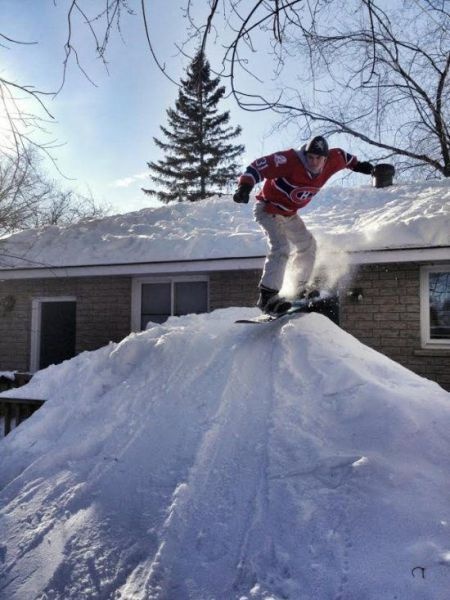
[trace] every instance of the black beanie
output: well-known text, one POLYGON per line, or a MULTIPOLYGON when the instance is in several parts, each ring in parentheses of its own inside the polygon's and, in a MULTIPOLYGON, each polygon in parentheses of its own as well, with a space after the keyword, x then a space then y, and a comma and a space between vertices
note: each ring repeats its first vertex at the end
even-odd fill
POLYGON ((310 153, 315 154, 321 156, 327 157, 329 152, 328 148, 328 144, 326 140, 323 136, 315 136, 309 140, 305 147, 305 153, 310 153))

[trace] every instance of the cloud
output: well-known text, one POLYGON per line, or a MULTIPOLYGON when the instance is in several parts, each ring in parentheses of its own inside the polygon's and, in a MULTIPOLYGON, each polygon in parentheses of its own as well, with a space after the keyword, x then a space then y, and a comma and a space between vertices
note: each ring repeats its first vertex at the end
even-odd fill
POLYGON ((121 188, 125 188, 129 187, 133 184, 140 180, 146 179, 148 176, 148 172, 143 172, 131 176, 120 179, 115 180, 111 182, 110 187, 121 188))

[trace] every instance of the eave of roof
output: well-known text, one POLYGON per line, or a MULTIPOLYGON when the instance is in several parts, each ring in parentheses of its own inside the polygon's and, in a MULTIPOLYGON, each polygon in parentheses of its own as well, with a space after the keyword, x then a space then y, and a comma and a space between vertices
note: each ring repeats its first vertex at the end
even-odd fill
MULTIPOLYGON (((46 266, 31 268, 18 268, 0 269, 0 280, 12 280, 46 278, 83 277, 110 276, 133 276, 162 275, 180 273, 192 273, 235 270, 261 269, 264 262, 265 256, 253 256, 251 257, 233 257, 193 259, 135 263, 84 265, 59 267, 46 266)), ((393 263, 443 261, 450 262, 450 246, 439 246, 437 247, 421 247, 397 249, 379 249, 348 252, 350 265, 367 264, 386 264, 393 263)))

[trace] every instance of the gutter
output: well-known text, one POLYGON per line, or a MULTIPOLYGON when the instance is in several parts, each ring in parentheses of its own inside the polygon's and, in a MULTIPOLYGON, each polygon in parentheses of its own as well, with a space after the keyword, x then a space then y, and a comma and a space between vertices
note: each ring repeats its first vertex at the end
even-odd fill
MULTIPOLYGON (((266 256, 252 256, 250 257, 229 257, 147 262, 71 266, 61 267, 46 266, 31 268, 18 268, 0 269, 0 280, 15 280, 45 278, 85 277, 110 276, 136 276, 199 273, 219 271, 262 269, 266 256)), ((450 246, 439 246, 435 247, 419 247, 399 249, 381 249, 347 252, 349 265, 368 264, 387 264, 392 263, 446 261, 450 263, 450 246)))

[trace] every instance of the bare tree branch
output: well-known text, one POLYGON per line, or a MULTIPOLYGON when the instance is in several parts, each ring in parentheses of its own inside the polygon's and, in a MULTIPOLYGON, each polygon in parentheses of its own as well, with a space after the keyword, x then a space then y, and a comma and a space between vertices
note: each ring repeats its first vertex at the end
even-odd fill
POLYGON ((169 76, 166 69, 166 66, 162 64, 157 57, 152 44, 151 39, 150 31, 149 30, 147 13, 145 5, 145 0, 141 0, 141 9, 142 15, 145 31, 147 43, 151 54, 155 63, 163 75, 170 81, 179 87, 179 83, 169 76))
POLYGON ((5 157, 0 158, 0 234, 4 234, 27 228, 51 224, 68 224, 84 218, 99 217, 107 214, 109 209, 96 203, 91 196, 82 196, 69 189, 63 189, 43 174, 39 155, 35 149, 29 147, 22 151, 19 156, 5 157))
MULTIPOLYGON (((270 110, 283 115, 283 123, 299 123, 303 131, 310 131, 314 124, 332 132, 347 134, 372 146, 406 159, 407 168, 423 165, 428 174, 450 176, 450 139, 449 135, 450 103, 449 75, 450 51, 450 18, 444 2, 436 0, 403 0, 402 5, 407 15, 400 20, 395 10, 401 4, 387 8, 376 0, 354 0, 348 9, 348 2, 338 0, 299 2, 280 0, 271 2, 255 1, 248 4, 246 12, 237 12, 244 5, 230 0, 223 0, 240 25, 235 28, 229 27, 232 38, 224 50, 224 75, 229 77, 233 95, 241 108, 252 111, 270 110), (266 93, 243 89, 237 82, 240 74, 253 72, 240 49, 251 47, 253 36, 265 34, 274 54, 274 74, 281 77, 284 68, 292 70, 289 52, 309 58, 308 69, 304 60, 296 72, 298 79, 301 72, 306 85, 291 92, 291 100, 285 101, 290 89, 281 83, 277 98, 270 99, 266 93), (346 13, 346 19, 334 17, 346 13)), ((210 27, 217 6, 206 19, 210 27)), ((292 74, 284 73, 292 81, 292 74)))
MULTIPOLYGON (((232 93, 239 107, 249 111, 270 110, 280 115, 284 123, 296 123, 305 134, 317 125, 325 130, 352 136, 381 151, 396 154, 408 168, 423 167, 427 175, 450 176, 450 83, 450 14, 447 0, 344 0, 211 0, 204 7, 189 0, 178 0, 185 10, 189 27, 183 39, 175 40, 179 48, 195 40, 204 51, 208 42, 222 45, 221 58, 213 71, 228 79, 232 93), (259 53, 263 41, 267 59, 263 74, 258 73, 251 60, 259 53)), ((61 87, 65 83, 71 58, 90 81, 94 84, 82 63, 78 37, 79 26, 87 28, 96 55, 107 69, 107 51, 114 34, 121 35, 121 24, 124 14, 134 14, 126 0, 99 0, 94 4, 88 0, 70 0, 65 13, 67 28, 61 87)), ((5 78, 0 80, 0 97, 13 148, 18 151, 30 142, 32 127, 43 126, 44 122, 22 115, 15 94, 19 91, 32 100, 48 119, 53 119, 46 106, 46 95, 36 89, 5 78)), ((167 72, 167 66, 158 57, 152 38, 149 21, 150 0, 140 0, 140 13, 150 54, 163 75, 179 85, 167 72)), ((21 44, 3 31, 0 38, 5 43, 21 44)))

